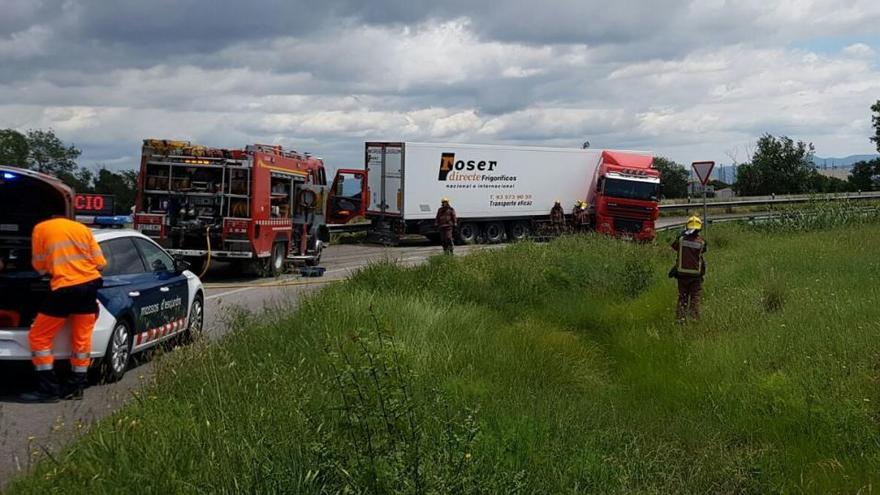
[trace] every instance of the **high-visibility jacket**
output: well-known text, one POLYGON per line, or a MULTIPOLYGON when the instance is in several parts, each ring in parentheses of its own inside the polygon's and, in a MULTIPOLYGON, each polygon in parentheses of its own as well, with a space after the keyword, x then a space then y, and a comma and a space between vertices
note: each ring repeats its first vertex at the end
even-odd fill
POLYGON ((690 277, 696 277, 705 275, 705 266, 702 255, 707 249, 707 245, 704 239, 698 235, 682 236, 673 242, 672 248, 678 252, 676 267, 676 272, 679 276, 690 277))
POLYGON ((32 235, 32 265, 38 272, 51 274, 51 290, 82 284, 101 277, 100 270, 106 265, 106 261, 90 229, 83 224, 64 218, 54 218, 37 224, 32 235))

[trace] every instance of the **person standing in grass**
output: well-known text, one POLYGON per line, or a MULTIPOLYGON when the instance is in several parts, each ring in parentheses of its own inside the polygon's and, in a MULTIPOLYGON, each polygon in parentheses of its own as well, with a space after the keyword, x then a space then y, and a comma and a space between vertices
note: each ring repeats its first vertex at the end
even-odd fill
POLYGON ((560 235, 564 231, 565 222, 564 211, 559 200, 556 200, 550 212, 550 219, 551 225, 556 235, 560 235))
POLYGON ((677 252, 676 264, 670 275, 677 279, 678 285, 677 322, 683 323, 688 314, 695 320, 700 319, 700 302, 705 271, 703 256, 707 249, 707 243, 700 235, 702 224, 701 218, 693 216, 688 219, 685 231, 672 243, 671 248, 677 252))
POLYGON ((435 221, 435 223, 439 230, 444 253, 452 255, 454 249, 453 234, 453 230, 457 223, 457 218, 455 210, 449 205, 449 199, 444 197, 441 201, 441 206, 438 210, 435 221))

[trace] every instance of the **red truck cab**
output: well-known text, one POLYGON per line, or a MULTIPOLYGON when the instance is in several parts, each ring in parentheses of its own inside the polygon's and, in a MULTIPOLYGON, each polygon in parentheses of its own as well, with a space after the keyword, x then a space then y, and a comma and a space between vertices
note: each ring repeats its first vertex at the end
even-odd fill
POLYGON ((595 229, 599 232, 615 236, 628 237, 641 241, 652 241, 655 236, 655 222, 659 216, 660 180, 660 172, 652 167, 653 159, 651 155, 613 151, 604 151, 597 177, 593 201, 595 229))

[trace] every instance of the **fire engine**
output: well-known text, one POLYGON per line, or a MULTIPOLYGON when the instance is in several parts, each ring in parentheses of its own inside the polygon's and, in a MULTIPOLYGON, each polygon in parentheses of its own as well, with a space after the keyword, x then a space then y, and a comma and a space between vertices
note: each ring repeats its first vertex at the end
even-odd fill
POLYGON ((174 254, 185 256, 198 274, 210 259, 242 263, 263 276, 278 276, 288 263, 317 265, 330 234, 325 222, 326 175, 322 160, 274 145, 251 144, 242 149, 211 148, 182 141, 147 139, 143 144, 134 215, 134 227, 174 254))

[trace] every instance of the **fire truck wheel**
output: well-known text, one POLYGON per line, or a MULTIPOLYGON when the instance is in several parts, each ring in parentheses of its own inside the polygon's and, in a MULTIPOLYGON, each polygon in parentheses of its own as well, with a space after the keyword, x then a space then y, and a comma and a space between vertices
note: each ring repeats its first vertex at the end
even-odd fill
POLYGON ((460 225, 456 236, 459 244, 475 244, 478 240, 480 236, 480 229, 479 225, 473 222, 465 222, 460 225))
POLYGON ((284 264, 286 256, 285 253, 285 244, 278 242, 273 245, 271 257, 268 260, 269 265, 267 270, 268 274, 274 277, 280 276, 284 270, 284 264))

